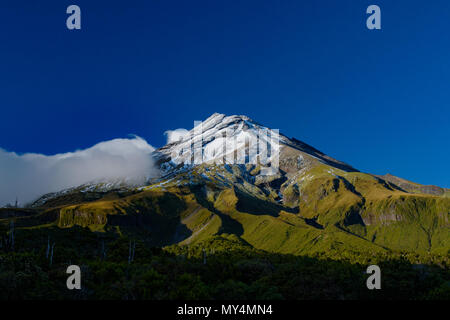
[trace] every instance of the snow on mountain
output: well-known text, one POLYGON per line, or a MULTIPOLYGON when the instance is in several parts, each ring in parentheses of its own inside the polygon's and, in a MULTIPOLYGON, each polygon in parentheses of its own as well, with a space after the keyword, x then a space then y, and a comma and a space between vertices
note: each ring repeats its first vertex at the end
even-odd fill
POLYGON ((160 175, 149 180, 145 183, 138 185, 125 179, 96 181, 42 196, 32 206, 40 206, 49 200, 71 192, 101 192, 105 193, 112 190, 141 190, 168 187, 172 185, 195 184, 200 184, 206 181, 212 181, 219 185, 236 184, 242 178, 245 183, 238 183, 247 188, 252 189, 255 183, 268 180, 263 176, 273 176, 272 180, 279 176, 279 169, 291 178, 295 178, 299 171, 312 161, 317 161, 347 171, 358 171, 350 166, 326 155, 314 148, 294 138, 290 139, 277 130, 263 126, 244 115, 235 115, 227 116, 223 114, 215 113, 202 122, 195 122, 194 128, 188 131, 179 129, 168 133, 176 133, 168 137, 169 141, 176 140, 156 150, 151 154, 160 170, 160 175), (259 177, 255 178, 244 167, 249 165, 255 167, 260 165, 259 177), (195 174, 192 168, 197 168, 195 174))
MULTIPOLYGON (((278 129, 271 129, 261 125, 244 115, 237 115, 227 116, 223 114, 215 113, 203 122, 196 122, 194 128, 183 135, 180 140, 169 144, 155 151, 155 155, 162 164, 162 170, 164 174, 179 166, 190 167, 203 163, 230 164, 259 164, 270 166, 278 166, 282 149, 289 147, 314 158, 323 163, 348 171, 358 171, 348 165, 332 158, 314 148, 298 140, 289 138, 279 133, 278 129)), ((301 161, 303 155, 299 154, 297 161, 301 161)))
POLYGON ((196 126, 185 135, 182 140, 171 144, 166 148, 161 149, 162 154, 170 158, 171 162, 177 165, 179 164, 192 165, 204 163, 223 163, 234 164, 257 163, 257 159, 258 155, 269 164, 279 152, 278 143, 280 136, 276 130, 271 130, 265 127, 258 125, 246 116, 226 116, 222 114, 215 113, 203 122, 196 123, 196 126), (260 156, 264 153, 265 157, 260 156))

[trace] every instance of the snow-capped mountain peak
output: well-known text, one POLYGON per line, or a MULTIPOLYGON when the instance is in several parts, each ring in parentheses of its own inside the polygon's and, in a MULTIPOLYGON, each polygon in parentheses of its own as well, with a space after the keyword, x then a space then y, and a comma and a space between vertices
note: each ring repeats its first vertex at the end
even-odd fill
MULTIPOLYGON (((278 129, 272 129, 264 126, 243 115, 228 115, 215 113, 203 121, 195 121, 192 129, 182 136, 178 141, 170 143, 156 150, 151 154, 160 170, 160 175, 149 179, 145 178, 140 186, 135 183, 130 183, 126 178, 115 181, 108 179, 104 181, 95 181, 76 187, 45 195, 34 204, 41 205, 51 199, 66 193, 77 192, 97 192, 104 193, 115 190, 143 189, 147 184, 160 183, 172 179, 180 173, 186 173, 189 177, 192 168, 204 164, 207 171, 209 165, 224 165, 228 171, 231 165, 259 167, 259 176, 277 176, 280 170, 290 176, 295 174, 309 162, 316 161, 347 171, 358 171, 346 164, 330 157, 310 146, 296 139, 280 134, 278 129)), ((172 183, 176 183, 177 179, 172 183)))
POLYGON ((170 144, 158 150, 175 165, 194 165, 204 163, 241 164, 251 163, 254 164, 261 163, 265 165, 273 164, 278 160, 280 142, 287 143, 289 139, 280 135, 277 129, 270 129, 255 122, 246 116, 238 115, 227 116, 223 114, 215 113, 204 121, 196 121, 193 128, 178 141, 170 144))
POLYGON ((192 166, 204 163, 231 164, 259 164, 276 168, 285 148, 292 149, 316 159, 321 162, 349 171, 355 171, 355 169, 326 155, 314 148, 296 139, 291 139, 279 133, 279 129, 272 129, 264 126, 243 115, 234 115, 228 116, 219 113, 215 113, 203 121, 195 121, 193 128, 189 131, 178 141, 169 144, 157 150, 155 154, 163 164, 163 171, 168 171, 180 165, 187 166, 192 166))

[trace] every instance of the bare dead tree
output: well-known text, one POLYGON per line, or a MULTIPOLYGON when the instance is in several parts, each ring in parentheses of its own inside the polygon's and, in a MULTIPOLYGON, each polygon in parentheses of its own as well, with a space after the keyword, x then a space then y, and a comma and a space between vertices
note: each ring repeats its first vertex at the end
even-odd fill
POLYGON ((46 256, 47 260, 49 258, 50 248, 50 236, 48 236, 48 240, 46 252, 46 256))
POLYGON ((14 227, 14 221, 11 221, 10 224, 10 232, 9 237, 10 235, 10 242, 9 240, 11 251, 14 251, 15 240, 14 227))
POLYGON ((101 241, 100 254, 101 261, 102 260, 106 259, 107 254, 106 253, 107 250, 106 249, 105 242, 103 238, 101 241))
POLYGON ((131 239, 129 242, 129 249, 128 264, 132 263, 131 262, 131 239))
POLYGON ((55 243, 53 243, 51 247, 50 262, 50 266, 52 266, 53 260, 53 256, 55 243))
POLYGON ((128 264, 129 264, 134 261, 135 252, 135 248, 136 244, 135 240, 130 240, 129 245, 129 251, 128 264))
POLYGON ((46 253, 46 259, 50 260, 49 261, 49 265, 51 266, 53 262, 53 257, 55 242, 52 242, 50 238, 50 236, 48 236, 47 246, 46 253))

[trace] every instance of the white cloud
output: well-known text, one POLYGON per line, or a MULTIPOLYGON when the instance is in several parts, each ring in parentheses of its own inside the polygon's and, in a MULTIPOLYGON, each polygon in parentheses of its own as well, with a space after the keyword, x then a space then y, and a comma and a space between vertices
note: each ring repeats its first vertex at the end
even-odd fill
POLYGON ((164 133, 167 137, 167 144, 184 140, 189 134, 189 131, 185 129, 181 128, 173 130, 168 130, 164 133))
POLYGON ((157 174, 150 153, 155 149, 139 136, 129 139, 116 139, 99 143, 90 148, 73 152, 49 156, 40 154, 29 153, 21 155, 0 149, 0 206, 14 202, 17 196, 21 204, 25 204, 46 193, 59 191, 66 188, 77 186, 94 181, 105 181, 123 179, 131 183, 144 183, 146 179, 157 174))

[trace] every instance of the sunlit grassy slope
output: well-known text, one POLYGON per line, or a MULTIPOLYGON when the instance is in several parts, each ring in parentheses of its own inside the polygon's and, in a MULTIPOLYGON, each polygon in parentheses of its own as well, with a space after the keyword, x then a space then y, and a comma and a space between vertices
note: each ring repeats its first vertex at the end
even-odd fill
MULTIPOLYGON (((132 235, 143 238, 152 245, 164 246, 173 244, 190 245, 224 234, 234 235, 252 247, 272 252, 302 254, 325 252, 330 255, 346 252, 368 252, 379 253, 393 251, 448 254, 450 247, 450 198, 441 196, 407 193, 393 184, 374 176, 358 172, 346 172, 320 163, 274 186, 276 181, 264 181, 260 185, 254 181, 251 175, 258 168, 229 168, 222 170, 218 167, 198 168, 186 175, 123 195, 111 193, 103 197, 84 201, 79 197, 75 203, 60 201, 53 202, 58 205, 14 215, 17 228, 45 228, 49 226, 56 226, 63 229, 78 226, 88 227, 94 232, 107 232, 132 235)), ((0 214, 0 222, 6 224, 11 218, 4 209, 0 214)))

